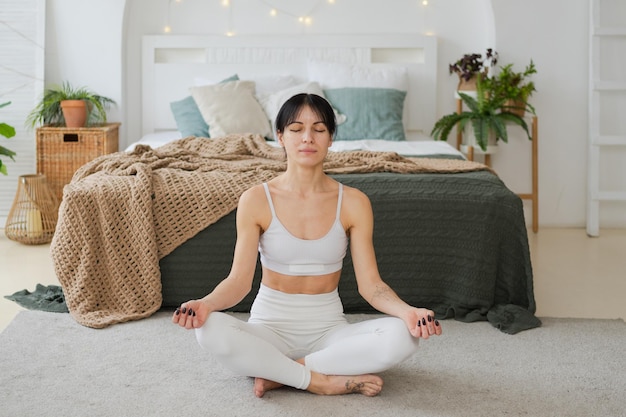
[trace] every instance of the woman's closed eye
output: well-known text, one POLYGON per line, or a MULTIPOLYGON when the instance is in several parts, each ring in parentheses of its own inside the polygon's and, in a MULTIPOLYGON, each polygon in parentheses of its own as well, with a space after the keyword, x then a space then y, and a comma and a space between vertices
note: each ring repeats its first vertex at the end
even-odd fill
MULTIPOLYGON (((303 131, 303 129, 301 128, 290 128, 289 131, 293 133, 299 133, 303 131)), ((317 128, 313 130, 313 131, 317 133, 323 133, 327 132, 327 129, 323 128, 317 128)))

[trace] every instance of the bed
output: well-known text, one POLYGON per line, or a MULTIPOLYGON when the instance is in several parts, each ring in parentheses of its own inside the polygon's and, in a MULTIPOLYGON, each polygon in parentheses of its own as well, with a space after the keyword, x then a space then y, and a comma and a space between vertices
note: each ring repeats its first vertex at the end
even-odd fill
MULTIPOLYGON (((489 168, 467 160, 447 143, 430 141, 428 133, 436 118, 437 39, 433 37, 407 35, 215 37, 211 36, 146 36, 143 40, 142 87, 142 137, 120 153, 101 157, 81 167, 65 190, 51 253, 73 317, 86 326, 99 327, 149 316, 160 308, 173 308, 188 299, 202 297, 229 273, 236 235, 234 222, 237 197, 248 187, 278 175, 284 167, 281 150, 274 144, 271 121, 283 100, 300 91, 314 92, 325 96, 334 107, 340 124, 325 170, 344 184, 362 189, 371 199, 375 217, 374 241, 381 275, 408 303, 433 309, 438 317, 466 321, 487 320, 503 332, 513 333, 541 325, 535 314, 531 263, 521 200, 489 168)), ((345 260, 339 289, 346 313, 374 311, 358 296, 350 255, 345 260)), ((249 311, 254 289, 233 311, 249 311)), ((259 285, 261 268, 257 268, 254 284, 259 285)))

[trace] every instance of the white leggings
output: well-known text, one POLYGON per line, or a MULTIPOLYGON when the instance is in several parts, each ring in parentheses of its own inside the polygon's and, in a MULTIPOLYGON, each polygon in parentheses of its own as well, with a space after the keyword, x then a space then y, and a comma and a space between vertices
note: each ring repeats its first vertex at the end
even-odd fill
POLYGON ((329 375, 356 375, 381 372, 394 366, 414 354, 418 346, 418 339, 413 337, 402 320, 394 317, 379 318, 352 324, 347 323, 337 290, 330 293, 317 295, 289 294, 274 290, 262 284, 252 306, 249 321, 245 322, 225 313, 213 312, 201 328, 196 329, 196 336, 200 345, 211 352, 224 365, 236 374, 262 378, 300 389, 307 389, 311 380, 311 371, 329 375), (304 358, 305 366, 294 360, 304 358))

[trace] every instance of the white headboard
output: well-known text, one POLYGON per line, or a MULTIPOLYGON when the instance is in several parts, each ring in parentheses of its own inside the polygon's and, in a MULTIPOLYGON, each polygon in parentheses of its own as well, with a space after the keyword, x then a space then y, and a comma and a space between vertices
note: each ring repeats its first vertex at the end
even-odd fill
POLYGON ((394 34, 390 35, 272 35, 227 37, 223 36, 212 36, 160 35, 143 37, 142 52, 142 133, 146 134, 166 130, 177 130, 169 103, 189 96, 189 89, 198 77, 218 81, 236 74, 244 81, 248 77, 268 75, 292 75, 307 82, 307 63, 310 58, 351 64, 396 65, 407 68, 409 79, 409 90, 406 100, 405 127, 407 131, 429 133, 436 119, 437 38, 415 34, 394 34))

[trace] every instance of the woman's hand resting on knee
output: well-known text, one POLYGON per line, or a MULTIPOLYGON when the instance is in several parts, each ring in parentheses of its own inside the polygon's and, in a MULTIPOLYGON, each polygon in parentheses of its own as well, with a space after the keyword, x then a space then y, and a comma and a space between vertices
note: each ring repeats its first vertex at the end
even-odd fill
POLYGON ((171 322, 187 329, 198 328, 202 326, 211 312, 207 304, 201 300, 191 300, 183 304, 175 310, 171 322))
POLYGON ((442 329, 438 320, 436 320, 433 311, 421 308, 411 308, 406 316, 405 321, 406 322, 410 332, 414 337, 428 339, 430 336, 442 334, 442 329))

